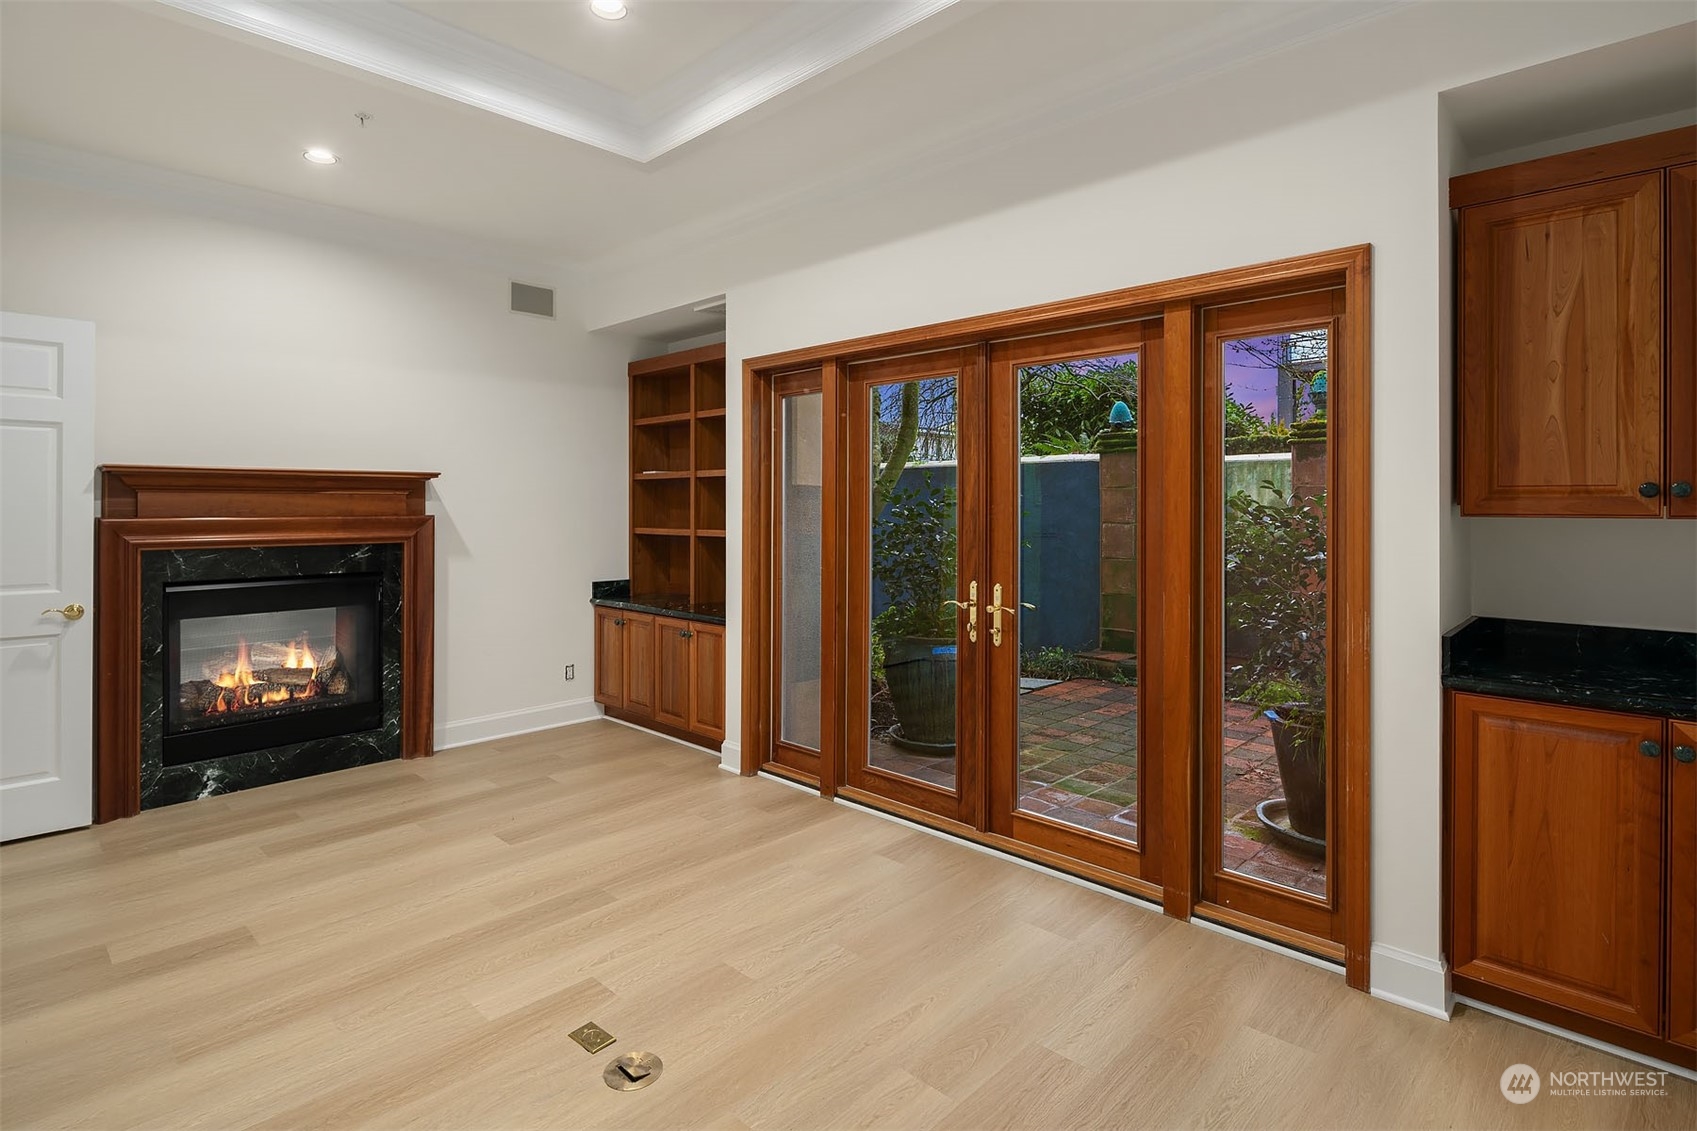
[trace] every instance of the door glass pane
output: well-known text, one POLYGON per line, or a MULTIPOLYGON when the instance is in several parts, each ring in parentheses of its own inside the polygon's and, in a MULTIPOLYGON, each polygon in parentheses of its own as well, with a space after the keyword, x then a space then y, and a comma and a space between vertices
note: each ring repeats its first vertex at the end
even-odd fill
POLYGON ((779 736, 782 741, 809 749, 819 749, 820 724, 822 543, 821 538, 822 438, 822 394, 816 392, 785 397, 782 403, 780 450, 782 454, 780 574, 781 696, 779 736))
POLYGON ((1030 365, 1019 370, 1020 550, 1017 603, 1012 621, 1003 620, 1020 652, 1018 809, 1136 844, 1138 838, 1137 519, 1138 353, 1030 365))
POLYGON ((1322 897, 1327 887, 1327 485, 1328 427, 1326 420, 1329 345, 1324 328, 1223 341, 1224 392, 1223 555, 1218 584, 1223 584, 1222 866, 1227 870, 1322 897))
POLYGON ((957 615, 942 603, 957 595, 957 379, 953 376, 870 386, 871 452, 871 640, 869 765, 953 790, 956 778, 955 744, 957 615))

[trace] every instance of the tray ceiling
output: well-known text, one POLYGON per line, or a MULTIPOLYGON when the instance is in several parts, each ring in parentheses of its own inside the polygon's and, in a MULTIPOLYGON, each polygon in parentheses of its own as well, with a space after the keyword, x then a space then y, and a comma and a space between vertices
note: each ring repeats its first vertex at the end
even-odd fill
POLYGON ((638 3, 626 20, 598 20, 583 3, 437 2, 286 0, 159 0, 183 12, 501 115, 639 162, 648 162, 867 50, 954 4, 957 0, 787 0, 775 3, 638 3))

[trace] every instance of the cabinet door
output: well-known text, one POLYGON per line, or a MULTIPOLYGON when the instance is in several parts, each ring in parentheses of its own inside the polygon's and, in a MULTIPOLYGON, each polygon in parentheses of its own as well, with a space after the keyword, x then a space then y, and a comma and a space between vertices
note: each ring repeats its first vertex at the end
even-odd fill
POLYGON ((616 709, 624 706, 624 648, 623 615, 620 610, 595 607, 594 697, 597 702, 616 709))
POLYGON ((691 718, 688 729, 703 735, 722 740, 725 734, 724 629, 719 626, 696 624, 691 642, 691 718))
POLYGON ((642 614, 627 614, 625 632, 625 657, 624 690, 625 705, 628 710, 644 713, 652 713, 656 686, 654 617, 642 614))
POLYGON ((656 674, 653 714, 658 721, 681 729, 689 726, 690 661, 690 623, 666 618, 656 618, 654 622, 655 662, 656 674))
POLYGON ((1670 762, 1669 767, 1669 902, 1668 963, 1669 1039, 1686 1047, 1697 1048, 1697 760, 1681 761, 1686 756, 1697 757, 1697 725, 1674 721, 1669 727, 1670 762))
POLYGON ((1453 700, 1452 957, 1455 973, 1649 1034, 1659 1033, 1661 994, 1664 723, 1656 719, 1457 693, 1453 700))
POLYGON ((1667 173, 1668 240, 1668 345, 1667 374, 1668 420, 1667 448, 1668 514, 1675 517, 1697 517, 1697 277, 1697 174, 1697 163, 1670 168, 1667 173))
POLYGON ((1663 504, 1662 173, 1657 171, 1467 208, 1462 211, 1459 400, 1463 514, 1660 516, 1663 504))

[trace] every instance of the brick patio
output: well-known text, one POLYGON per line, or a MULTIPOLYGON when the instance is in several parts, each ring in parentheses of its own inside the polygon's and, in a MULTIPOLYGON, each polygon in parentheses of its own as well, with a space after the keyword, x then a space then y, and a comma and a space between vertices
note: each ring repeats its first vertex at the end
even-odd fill
MULTIPOLYGON (((1074 679, 1021 694, 1020 810, 1136 843, 1137 831, 1136 687, 1098 679, 1074 679)), ((1292 851, 1272 839, 1253 813, 1257 803, 1283 794, 1268 721, 1249 705, 1225 703, 1223 864, 1232 871, 1321 896, 1325 894, 1324 861, 1292 851)), ((880 768, 952 789, 955 781, 955 760, 912 754, 875 738, 871 744, 871 763, 880 768)))

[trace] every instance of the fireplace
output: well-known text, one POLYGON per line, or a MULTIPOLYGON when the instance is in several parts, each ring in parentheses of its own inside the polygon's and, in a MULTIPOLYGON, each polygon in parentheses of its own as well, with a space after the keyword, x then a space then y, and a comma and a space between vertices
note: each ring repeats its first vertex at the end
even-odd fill
POLYGON ((101 823, 148 809, 432 752, 433 632, 433 519, 424 511, 429 473, 105 466, 101 473, 101 517, 97 524, 95 813, 101 823))
POLYGON ((165 628, 167 713, 162 743, 162 764, 172 766, 373 729, 381 725, 380 574, 366 573, 324 577, 166 585, 162 596, 165 628))

